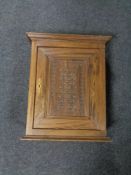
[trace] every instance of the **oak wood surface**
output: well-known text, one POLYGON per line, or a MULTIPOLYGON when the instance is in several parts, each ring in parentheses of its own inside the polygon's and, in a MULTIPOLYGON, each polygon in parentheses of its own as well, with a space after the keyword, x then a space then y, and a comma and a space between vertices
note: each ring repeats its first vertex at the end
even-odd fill
POLYGON ((66 140, 103 141, 110 140, 106 136, 106 106, 105 73, 105 43, 110 40, 111 36, 76 35, 70 34, 58 34, 36 33, 27 32, 27 36, 31 39, 32 45, 31 57, 30 74, 27 117, 26 132, 24 139, 43 140, 45 139, 66 140))

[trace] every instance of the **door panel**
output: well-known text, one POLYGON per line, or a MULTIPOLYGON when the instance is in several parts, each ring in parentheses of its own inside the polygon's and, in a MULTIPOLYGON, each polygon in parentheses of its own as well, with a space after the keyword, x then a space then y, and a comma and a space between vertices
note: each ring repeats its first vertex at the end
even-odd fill
POLYGON ((39 128, 64 129, 97 129, 96 120, 98 116, 98 93, 97 95, 98 87, 99 72, 98 49, 86 49, 64 48, 50 48, 38 47, 37 61, 36 76, 36 86, 34 110, 34 121, 33 128, 39 128))

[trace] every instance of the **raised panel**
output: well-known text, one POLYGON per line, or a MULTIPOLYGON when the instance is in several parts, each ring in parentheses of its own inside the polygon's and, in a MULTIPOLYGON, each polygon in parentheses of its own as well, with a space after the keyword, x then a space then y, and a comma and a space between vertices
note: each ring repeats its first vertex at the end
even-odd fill
POLYGON ((36 97, 34 109, 34 128, 46 128, 77 129, 97 129, 97 124, 96 126, 95 120, 97 116, 97 104, 98 104, 96 91, 98 82, 97 84, 96 78, 99 76, 98 61, 99 59, 98 54, 98 50, 78 49, 70 49, 54 48, 48 49, 41 47, 38 50, 37 62, 36 77, 36 97))

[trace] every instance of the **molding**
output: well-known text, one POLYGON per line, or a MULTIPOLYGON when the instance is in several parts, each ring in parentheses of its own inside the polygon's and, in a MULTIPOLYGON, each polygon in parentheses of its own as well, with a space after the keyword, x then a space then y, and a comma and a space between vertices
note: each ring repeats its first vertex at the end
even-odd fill
POLYGON ((31 135, 27 135, 21 138, 20 139, 20 140, 24 140, 31 141, 29 140, 36 141, 34 140, 39 141, 45 141, 43 140, 48 141, 77 141, 92 142, 112 142, 111 138, 107 137, 68 137, 70 138, 66 137, 57 137, 53 136, 55 137, 51 136, 53 137, 41 136, 37 135, 35 136, 31 135))
POLYGON ((38 39, 51 39, 66 40, 77 40, 92 41, 103 42, 105 43, 111 40, 112 38, 112 36, 108 35, 110 36, 106 35, 108 36, 104 35, 87 35, 71 34, 65 34, 49 33, 42 33, 30 32, 26 32, 26 36, 27 35, 29 39, 33 40, 38 39))

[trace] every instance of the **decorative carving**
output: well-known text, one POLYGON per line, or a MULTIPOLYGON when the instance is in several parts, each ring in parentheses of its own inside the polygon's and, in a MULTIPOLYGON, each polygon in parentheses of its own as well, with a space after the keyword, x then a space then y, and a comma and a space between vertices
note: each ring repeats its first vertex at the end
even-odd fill
POLYGON ((49 105, 47 113, 47 115, 56 116, 54 115, 61 116, 84 116, 84 105, 85 97, 84 99, 85 88, 84 75, 85 65, 87 64, 87 60, 78 60, 58 59, 56 60, 50 59, 50 63, 49 86, 49 105))

